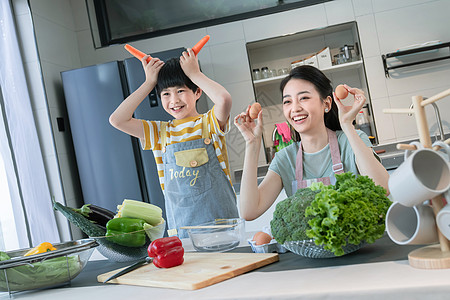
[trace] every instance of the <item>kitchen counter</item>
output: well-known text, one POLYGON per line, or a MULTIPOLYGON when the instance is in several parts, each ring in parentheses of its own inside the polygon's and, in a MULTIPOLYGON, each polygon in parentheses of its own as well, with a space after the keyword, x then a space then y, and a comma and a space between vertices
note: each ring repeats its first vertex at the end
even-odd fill
MULTIPOLYGON (((205 288, 193 291, 98 283, 95 276, 124 266, 130 263, 116 263, 101 259, 90 261, 83 272, 68 285, 44 290, 16 293, 11 296, 15 299, 78 299, 145 299, 224 299, 363 299, 447 299, 450 292, 450 269, 438 270, 423 270, 410 267, 406 259, 409 252, 420 246, 400 246, 393 243, 385 236, 373 244, 367 245, 358 251, 343 257, 327 259, 309 259, 290 253, 280 254, 280 261, 242 275, 224 281, 205 288)), ((243 245, 234 252, 251 252, 250 248, 243 245)), ((5 299, 9 298, 7 293, 2 293, 0 298, 5 299)), ((186 243, 186 250, 191 247, 186 243)))

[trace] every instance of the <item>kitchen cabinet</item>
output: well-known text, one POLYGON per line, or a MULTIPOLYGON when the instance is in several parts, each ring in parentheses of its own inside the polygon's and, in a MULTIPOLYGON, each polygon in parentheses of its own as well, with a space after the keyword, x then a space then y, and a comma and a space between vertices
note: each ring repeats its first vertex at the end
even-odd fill
MULTIPOLYGON (((284 189, 280 192, 280 193, 277 198, 274 202, 268 209, 266 212, 265 212, 260 216, 254 220, 245 222, 245 231, 248 232, 254 232, 261 231, 266 227, 270 228, 270 221, 272 220, 274 212, 278 203, 288 198, 284 189)), ((237 205, 239 209, 240 207, 239 203, 240 199, 240 194, 237 194, 237 205)))
MULTIPOLYGON (((281 36, 247 43, 246 46, 251 70, 267 67, 270 74, 277 75, 272 77, 253 80, 253 85, 256 101, 260 102, 264 110, 264 126, 263 139, 267 154, 273 146, 272 138, 276 123, 286 122, 282 113, 280 83, 286 75, 281 73, 283 69, 291 70, 291 63, 298 61, 309 61, 322 50, 329 51, 328 64, 323 63, 323 57, 316 66, 323 71, 331 81, 334 89, 337 85, 344 83, 362 89, 365 93, 367 100, 363 110, 370 124, 370 135, 374 137, 373 142, 377 144, 376 129, 371 106, 370 96, 364 64, 363 55, 361 50, 358 30, 356 21, 343 24, 296 33, 291 33, 281 36), (333 59, 342 52, 344 46, 354 48, 350 50, 352 58, 339 63, 333 59)), ((344 104, 349 105, 353 102, 353 97, 349 96, 344 100, 344 104)), ((266 154, 267 162, 271 161, 271 156, 266 154)))

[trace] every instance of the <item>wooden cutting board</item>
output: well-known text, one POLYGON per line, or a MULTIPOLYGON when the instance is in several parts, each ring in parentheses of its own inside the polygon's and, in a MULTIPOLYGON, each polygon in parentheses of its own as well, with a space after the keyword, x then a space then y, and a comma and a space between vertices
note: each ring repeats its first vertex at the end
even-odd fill
MULTIPOLYGON (((169 288, 178 289, 193 290, 202 288, 225 280, 274 262, 279 260, 278 253, 185 253, 184 258, 184 263, 176 267, 164 269, 159 269, 152 264, 148 264, 141 267, 108 282, 112 283, 143 286, 169 288)), ((102 282, 112 275, 121 270, 121 269, 98 275, 97 280, 102 282)))

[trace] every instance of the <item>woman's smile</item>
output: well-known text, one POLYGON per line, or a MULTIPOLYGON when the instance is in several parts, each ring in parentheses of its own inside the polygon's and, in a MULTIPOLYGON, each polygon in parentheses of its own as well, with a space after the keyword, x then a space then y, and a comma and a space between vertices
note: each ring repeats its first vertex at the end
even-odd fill
POLYGON ((292 121, 296 123, 296 124, 300 124, 303 123, 308 116, 306 115, 297 115, 292 117, 292 121))

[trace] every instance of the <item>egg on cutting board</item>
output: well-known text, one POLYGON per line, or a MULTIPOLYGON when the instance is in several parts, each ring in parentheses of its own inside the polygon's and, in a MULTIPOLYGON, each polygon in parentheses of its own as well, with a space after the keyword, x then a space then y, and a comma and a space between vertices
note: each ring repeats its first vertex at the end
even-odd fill
POLYGON ((270 242, 272 239, 272 237, 268 234, 264 232, 260 231, 261 232, 258 232, 254 235, 252 240, 255 242, 255 245, 262 245, 270 243, 270 242))

